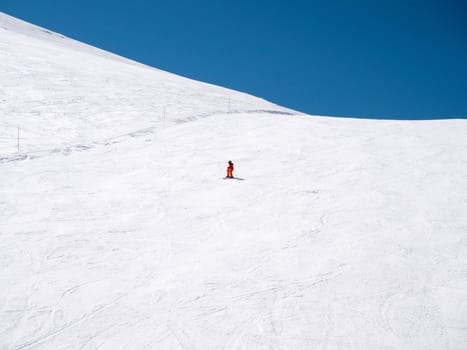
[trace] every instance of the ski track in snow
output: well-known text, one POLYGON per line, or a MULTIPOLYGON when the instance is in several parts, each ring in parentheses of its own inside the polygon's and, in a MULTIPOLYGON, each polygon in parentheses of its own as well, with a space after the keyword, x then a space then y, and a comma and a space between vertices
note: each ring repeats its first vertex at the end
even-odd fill
MULTIPOLYGON (((42 158, 34 162, 4 163, 6 192, 4 218, 2 225, 4 251, 11 252, 3 260, 4 272, 12 287, 0 315, 12 325, 2 339, 13 339, 4 347, 15 349, 84 348, 188 349, 313 348, 321 349, 398 348, 430 348, 463 349, 466 297, 463 287, 466 272, 461 263, 467 246, 462 238, 466 224, 461 220, 444 221, 442 217, 456 215, 456 208, 441 212, 436 200, 416 201, 430 215, 408 216, 414 211, 410 198, 443 192, 447 203, 463 197, 460 192, 445 192, 463 177, 461 171, 453 172, 451 180, 443 182, 445 163, 464 164, 459 154, 446 153, 440 164, 429 162, 420 167, 397 151, 406 167, 388 170, 385 157, 357 151, 377 147, 393 139, 392 133, 378 141, 356 142, 337 163, 327 155, 340 149, 349 135, 362 128, 366 122, 352 121, 331 140, 325 141, 334 127, 323 119, 310 120, 302 115, 281 119, 265 114, 253 115, 258 126, 251 132, 251 115, 213 116, 159 130, 152 142, 136 138, 64 157, 42 158), (237 154, 237 170, 246 181, 224 183, 216 173, 224 171, 222 144, 227 142, 237 154), (293 140, 275 137, 273 142, 256 142, 283 129, 297 136, 293 140), (275 164, 270 178, 263 175, 265 164, 275 164), (408 187, 402 184, 411 177, 418 179, 417 185, 408 187), (48 192, 48 202, 35 214, 44 194, 48 192), (196 178, 186 176, 198 164, 196 178), (21 281, 12 277, 25 268, 21 281), (371 159, 359 160, 351 154, 361 154, 371 159), (21 186, 10 186, 16 178, 20 179, 21 186), (18 193, 27 187, 27 198, 18 193), (16 206, 8 198, 20 199, 16 206), (439 174, 430 180, 428 173, 439 174), (331 150, 324 152, 315 144, 331 150), (234 141, 242 134, 242 142, 234 141)), ((435 153, 442 144, 434 144, 429 151, 424 143, 416 153, 435 153)), ((430 123, 408 127, 430 131, 430 123)))
POLYGON ((465 120, 411 122, 343 119, 306 116, 245 94, 178 77, 101 51, 0 14, 0 134, 0 282, 0 350, 105 349, 350 349, 465 350, 467 342, 467 218, 467 124, 465 120), (222 181, 228 158, 236 163, 235 175, 246 181, 222 181), (15 153, 16 127, 21 127, 21 152, 15 153))
MULTIPOLYGON (((150 127, 142 129, 136 130, 122 135, 114 136, 99 140, 90 141, 83 144, 68 145, 60 148, 41 150, 34 150, 24 153, 0 154, 0 164, 18 161, 31 160, 57 154, 67 155, 74 152, 79 152, 101 146, 106 146, 117 143, 123 142, 130 138, 145 137, 153 134, 162 127, 150 127)), ((258 114, 263 113, 281 115, 298 115, 298 113, 270 110, 246 110, 244 111, 232 111, 228 114, 232 116, 236 114, 258 114)), ((218 113, 202 114, 198 116, 185 119, 176 119, 172 122, 178 124, 196 120, 203 117, 208 117, 218 115, 222 115, 226 114, 220 111, 218 113)), ((145 140, 148 142, 153 141, 152 137, 145 140)))

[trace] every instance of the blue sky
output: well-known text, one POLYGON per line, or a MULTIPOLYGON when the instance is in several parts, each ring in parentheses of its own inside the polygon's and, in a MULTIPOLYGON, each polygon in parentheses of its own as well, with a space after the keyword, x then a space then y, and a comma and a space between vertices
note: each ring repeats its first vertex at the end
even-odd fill
POLYGON ((203 0, 142 1, 104 0, 57 1, 51 0, 0 0, 0 10, 9 14, 93 45, 177 74, 247 92, 285 106, 312 114, 377 118, 416 119, 467 117, 467 1, 446 1, 353 0, 329 1, 203 0))

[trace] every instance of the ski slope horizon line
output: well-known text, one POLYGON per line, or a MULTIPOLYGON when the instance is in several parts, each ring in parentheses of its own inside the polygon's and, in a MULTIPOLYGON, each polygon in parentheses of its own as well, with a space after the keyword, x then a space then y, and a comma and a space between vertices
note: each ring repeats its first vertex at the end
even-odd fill
MULTIPOLYGON (((145 66, 152 69, 156 69, 188 79, 200 82, 251 95, 255 97, 262 98, 273 103, 277 103, 273 100, 270 100, 251 92, 226 85, 219 85, 218 83, 201 80, 182 74, 154 66, 148 63, 129 57, 123 55, 104 48, 99 47, 80 39, 76 39, 70 36, 43 27, 11 15, 3 11, 0 11, 0 28, 10 30, 7 25, 2 25, 2 17, 6 18, 6 20, 13 20, 22 26, 26 25, 48 35, 53 35, 65 39, 72 40, 95 49, 100 50, 120 58, 126 60, 145 66)), ((396 116, 389 114, 376 114, 369 116, 354 114, 341 114, 323 111, 314 111, 312 112, 304 111, 298 107, 291 106, 280 104, 281 107, 287 108, 297 112, 307 114, 311 116, 321 117, 348 118, 375 120, 434 120, 448 120, 467 119, 467 115, 448 116, 436 115, 438 116, 412 115, 402 115, 396 116)), ((19 33, 25 35, 25 33, 19 33)))

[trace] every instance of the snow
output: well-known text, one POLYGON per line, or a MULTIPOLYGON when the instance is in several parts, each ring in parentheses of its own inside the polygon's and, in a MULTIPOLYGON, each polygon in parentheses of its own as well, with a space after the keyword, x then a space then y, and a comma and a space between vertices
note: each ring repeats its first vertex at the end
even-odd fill
POLYGON ((304 115, 239 92, 193 81, 120 58, 52 34, 42 35, 40 30, 0 13, 0 299, 0 349, 453 349, 465 350, 467 342, 467 120, 418 121, 393 121, 329 118, 304 115), (223 180, 228 159, 235 161, 235 174, 245 181, 223 180), (21 151, 16 152, 16 127, 20 127, 21 151))

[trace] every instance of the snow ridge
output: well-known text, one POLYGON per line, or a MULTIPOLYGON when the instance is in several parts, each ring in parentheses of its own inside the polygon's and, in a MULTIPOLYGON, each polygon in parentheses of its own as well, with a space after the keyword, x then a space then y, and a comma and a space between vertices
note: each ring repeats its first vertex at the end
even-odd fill
POLYGON ((142 64, 120 56, 94 47, 72 39, 63 35, 30 23, 16 18, 1 12, 0 13, 0 29, 22 35, 31 38, 42 40, 50 44, 54 44, 60 47, 66 47, 77 51, 108 58, 129 64, 136 65, 142 65, 142 64))

